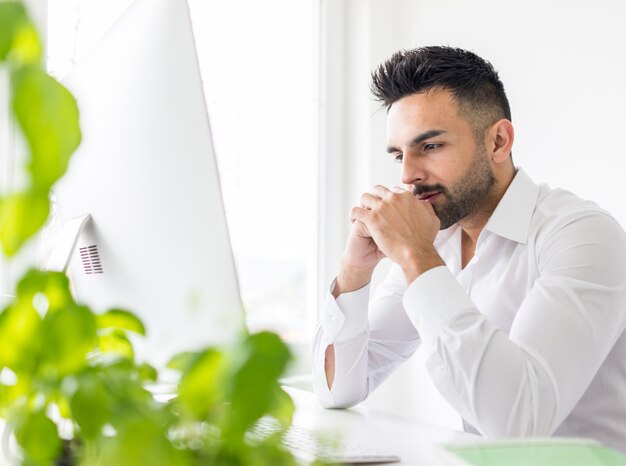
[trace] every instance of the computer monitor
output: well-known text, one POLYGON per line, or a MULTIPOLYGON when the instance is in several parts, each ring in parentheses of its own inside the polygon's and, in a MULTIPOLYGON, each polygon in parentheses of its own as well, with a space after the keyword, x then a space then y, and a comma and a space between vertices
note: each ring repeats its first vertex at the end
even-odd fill
POLYGON ((71 277, 78 300, 100 311, 115 307, 134 311, 146 324, 148 336, 137 343, 138 357, 161 367, 176 352, 227 342, 245 329, 244 317, 222 200, 220 185, 187 0, 136 0, 92 51, 63 80, 78 101, 83 140, 72 160, 67 173, 54 188, 56 204, 61 221, 77 240, 70 262, 71 277))

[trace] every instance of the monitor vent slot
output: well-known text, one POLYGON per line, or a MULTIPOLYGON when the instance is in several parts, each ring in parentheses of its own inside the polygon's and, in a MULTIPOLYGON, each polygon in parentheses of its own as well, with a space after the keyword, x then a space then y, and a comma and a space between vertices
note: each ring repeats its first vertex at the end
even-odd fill
POLYGON ((96 245, 92 245, 79 248, 80 254, 84 272, 86 274, 102 274, 103 271, 99 254, 98 249, 96 245))

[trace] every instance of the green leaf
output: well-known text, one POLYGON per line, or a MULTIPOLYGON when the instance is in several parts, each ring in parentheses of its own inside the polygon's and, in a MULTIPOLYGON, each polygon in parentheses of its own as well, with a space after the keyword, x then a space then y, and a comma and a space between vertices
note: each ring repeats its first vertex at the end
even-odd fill
POLYGON ((138 367, 140 377, 142 381, 153 382, 157 380, 158 376, 158 372, 154 367, 147 363, 141 363, 138 367))
POLYGON ((58 394, 56 398, 53 401, 57 406, 60 415, 65 419, 70 419, 72 414, 68 399, 64 396, 62 394, 58 394))
POLYGON ((16 373, 32 371, 35 365, 41 339, 40 337, 42 321, 41 317, 28 301, 16 300, 0 314, 0 367, 5 366, 10 368, 16 373))
POLYGON ((18 299, 31 302, 37 294, 42 294, 47 301, 48 308, 48 312, 54 312, 74 305, 75 303, 70 290, 69 281, 66 275, 60 272, 48 272, 35 269, 30 269, 18 283, 17 292, 18 299))
MULTIPOLYGON (((43 354, 46 359, 61 350, 56 341, 69 344, 62 324, 50 326, 50 315, 75 306, 69 290, 69 282, 64 274, 56 272, 44 272, 32 269, 28 271, 18 284, 16 297, 8 308, 0 314, 0 364, 6 365, 17 372, 32 372, 43 354), (46 345, 44 341, 51 338, 53 342, 46 345), (50 335, 51 330, 58 329, 55 334, 50 335), (42 319, 42 314, 46 316, 46 324, 42 319), (51 348, 52 343, 55 347, 51 348)), ((66 352, 74 352, 73 348, 67 348, 66 352)))
POLYGON ((20 26, 17 26, 25 21, 25 11, 23 6, 21 3, 13 2, 0 2, 0 61, 6 60, 8 54, 11 50, 16 29, 20 26))
POLYGON ((280 387, 275 387, 274 392, 273 400, 268 409, 267 414, 270 414, 280 422, 282 426, 287 427, 291 424, 295 408, 295 404, 289 395, 280 387))
MULTIPOLYGON (((21 377, 16 374, 17 378, 17 384, 0 384, 0 418, 7 420, 12 417, 16 411, 16 406, 21 405, 26 398, 33 392, 32 381, 29 377, 21 377)), ((6 367, 2 370, 8 370, 6 367)))
POLYGON ((105 333, 98 334, 98 346, 101 352, 107 354, 113 354, 132 361, 134 357, 134 349, 132 344, 123 330, 116 329, 105 333))
MULTIPOLYGON (((141 390, 142 394, 145 392, 138 377, 136 375, 136 368, 131 360, 118 358, 116 359, 107 359, 104 363, 88 369, 97 371, 99 377, 102 381, 103 386, 112 394, 112 400, 122 401, 131 401, 125 406, 130 407, 132 403, 138 400, 143 400, 143 395, 137 395, 136 391, 141 390)), ((115 411, 115 403, 112 403, 111 409, 115 411)), ((123 413, 125 416, 129 413, 123 413)))
POLYGON ((97 325, 99 329, 110 328, 117 328, 132 331, 141 335, 145 335, 145 327, 141 320, 134 314, 128 311, 119 309, 111 309, 104 313, 97 316, 97 325))
POLYGON ((267 332, 261 332, 247 337, 241 349, 241 365, 234 377, 230 418, 226 435, 229 441, 236 441, 241 438, 249 427, 272 408, 278 416, 284 419, 290 415, 288 406, 284 405, 285 399, 278 383, 278 378, 284 371, 291 358, 291 354, 288 348, 275 333, 267 332))
POLYGON ((145 418, 137 418, 120 428, 117 435, 102 442, 102 456, 100 464, 104 465, 127 466, 147 465, 154 466, 184 466, 191 465, 190 457, 185 452, 175 449, 166 435, 165 428, 157 423, 145 418))
POLYGON ((225 396, 229 387, 230 362, 225 354, 215 349, 207 349, 197 354, 192 364, 182 375, 179 387, 179 401, 187 411, 197 418, 202 419, 206 418, 211 408, 225 401, 225 396))
POLYGON ((94 371, 88 371, 78 379, 78 388, 70 400, 70 407, 73 418, 77 423, 83 435, 88 438, 94 438, 100 433, 102 428, 109 418, 110 414, 110 402, 106 389, 94 371))
POLYGON ((182 373, 186 372, 192 367, 195 362, 200 356, 201 353, 197 352, 187 351, 175 354, 167 363, 166 367, 176 370, 182 373))
POLYGON ((20 63, 31 64, 38 63, 42 57, 42 44, 36 29, 35 28, 32 23, 29 22, 21 26, 15 35, 11 55, 11 59, 15 62, 20 63))
POLYGON ((81 138, 78 108, 75 100, 67 89, 37 66, 26 66, 12 73, 13 95, 13 111, 31 150, 31 158, 28 169, 32 177, 32 185, 39 190, 46 191, 66 172, 71 155, 79 145, 81 138))
POLYGON ((10 257, 15 255, 26 242, 30 238, 35 235, 46 222, 48 218, 50 209, 49 199, 46 191, 40 191, 31 190, 14 194, 0 199, 0 240, 2 244, 2 248, 5 255, 10 257))
POLYGON ((0 61, 4 61, 10 58, 15 62, 20 63, 33 63, 40 60, 42 52, 41 43, 37 33, 31 22, 28 19, 24 6, 21 2, 8 1, 4 2, 0 2, 0 61))
MULTIPOLYGON (((280 442, 280 437, 278 434, 266 439, 262 442, 250 444, 242 444, 233 449, 235 458, 234 461, 226 461, 225 464, 231 464, 236 461, 236 464, 247 465, 297 466, 302 464, 295 459, 291 453, 285 451, 280 442)), ((313 464, 305 463, 310 466, 323 466, 314 462, 313 464)))
POLYGON ((58 435, 58 431, 56 426, 41 410, 33 413, 26 413, 24 419, 15 432, 17 441, 24 451, 27 457, 37 464, 42 465, 48 465, 58 456, 61 450, 62 443, 58 435))
POLYGON ((77 372, 86 365, 86 354, 94 349, 97 341, 95 317, 88 308, 81 306, 72 306, 46 315, 43 322, 43 335, 46 351, 43 356, 46 369, 61 376, 77 372))

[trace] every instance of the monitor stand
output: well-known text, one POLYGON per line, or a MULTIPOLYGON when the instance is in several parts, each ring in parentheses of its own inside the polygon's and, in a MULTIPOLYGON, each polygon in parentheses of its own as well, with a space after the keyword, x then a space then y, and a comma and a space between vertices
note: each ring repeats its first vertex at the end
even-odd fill
POLYGON ((69 221, 62 227, 54 246, 43 268, 46 271, 66 272, 72 255, 81 233, 91 218, 91 214, 85 214, 69 221))

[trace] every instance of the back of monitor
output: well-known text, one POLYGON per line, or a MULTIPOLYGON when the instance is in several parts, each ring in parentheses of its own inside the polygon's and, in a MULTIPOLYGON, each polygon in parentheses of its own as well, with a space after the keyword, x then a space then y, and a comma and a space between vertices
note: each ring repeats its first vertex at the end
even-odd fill
POLYGON ((68 172, 54 189, 62 223, 89 214, 92 218, 83 227, 69 264, 78 299, 100 310, 115 307, 133 310, 145 321, 149 338, 139 346, 139 355, 160 366, 175 352, 228 341, 244 330, 244 317, 221 195, 219 179, 187 2, 183 0, 136 0, 93 51, 70 72, 64 82, 77 98, 84 140, 73 159, 68 172))

